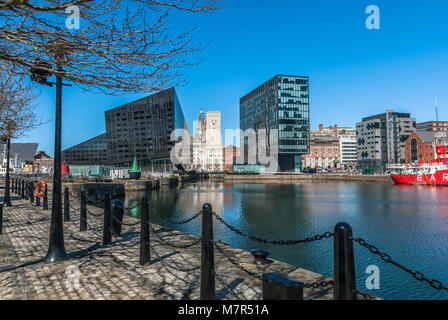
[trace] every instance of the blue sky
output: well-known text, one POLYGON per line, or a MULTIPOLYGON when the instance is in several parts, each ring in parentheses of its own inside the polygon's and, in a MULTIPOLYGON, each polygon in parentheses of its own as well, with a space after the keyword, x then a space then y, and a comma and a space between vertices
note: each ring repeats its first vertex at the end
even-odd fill
MULTIPOLYGON (((440 120, 448 120, 448 25, 445 21, 448 14, 448 2, 444 0, 412 1, 395 0, 324 0, 228 0, 224 8, 212 14, 174 14, 171 18, 171 25, 174 30, 182 30, 196 25, 195 41, 206 45, 206 49, 190 58, 199 65, 185 69, 187 85, 176 89, 190 128, 198 116, 200 109, 222 111, 222 128, 239 128, 239 98, 276 74, 306 75, 310 77, 310 107, 311 127, 316 128, 320 122, 326 125, 353 126, 363 117, 393 109, 402 112, 408 112, 420 122, 435 120, 434 97, 438 98, 440 120), (372 4, 380 8, 381 30, 369 30, 365 27, 366 7, 372 4)), ((63 126, 62 147, 66 148, 105 132, 104 111, 141 97, 146 94, 111 96, 89 94, 79 89, 63 87, 63 126)), ((32 131, 29 136, 16 141, 29 142, 39 142, 39 149, 53 155, 55 88, 45 88, 36 110, 39 117, 52 121, 32 131)))

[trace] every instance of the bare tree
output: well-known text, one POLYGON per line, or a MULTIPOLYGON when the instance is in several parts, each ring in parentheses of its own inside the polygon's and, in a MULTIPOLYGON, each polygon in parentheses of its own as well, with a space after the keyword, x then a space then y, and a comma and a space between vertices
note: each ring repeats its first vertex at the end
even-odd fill
POLYGON ((14 68, 10 68, 4 63, 0 63, 0 139, 7 144, 6 153, 6 166, 5 183, 4 206, 11 206, 9 184, 10 186, 10 147, 11 139, 21 137, 29 130, 38 125, 34 111, 34 103, 38 96, 35 90, 27 80, 23 74, 18 74, 14 68))
POLYGON ((10 139, 16 139, 24 136, 28 131, 43 123, 38 120, 34 111, 35 107, 35 103, 39 94, 31 84, 25 75, 18 73, 15 68, 11 68, 6 64, 0 62, 0 135, 3 140, 10 139))
POLYGON ((188 55, 201 49, 192 42, 193 28, 187 27, 185 31, 173 31, 167 25, 169 15, 175 11, 191 14, 204 12, 209 13, 217 9, 219 0, 105 0, 101 1, 83 0, 74 1, 60 0, 0 0, 0 59, 5 60, 27 71, 37 61, 41 61, 42 69, 72 81, 77 85, 88 91, 115 94, 122 92, 133 92, 156 91, 172 86, 183 84, 181 68, 191 64, 186 60, 188 55), (79 12, 79 30, 75 23, 79 12))

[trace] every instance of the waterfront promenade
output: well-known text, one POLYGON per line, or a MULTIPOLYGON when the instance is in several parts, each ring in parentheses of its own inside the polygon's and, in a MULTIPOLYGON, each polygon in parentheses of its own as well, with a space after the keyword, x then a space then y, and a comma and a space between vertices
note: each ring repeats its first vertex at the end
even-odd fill
MULTIPOLYGON (((184 250, 169 247, 161 242, 170 242, 181 246, 196 241, 196 237, 152 225, 156 234, 151 233, 151 264, 139 266, 139 237, 140 227, 139 220, 125 216, 121 237, 113 237, 111 245, 102 245, 103 210, 92 206, 88 206, 88 231, 79 232, 79 212, 73 209, 79 208, 79 203, 71 201, 71 221, 64 222, 65 247, 68 254, 68 259, 54 264, 46 264, 42 260, 47 251, 50 217, 51 210, 45 210, 13 195, 12 199, 13 207, 4 208, 3 217, 3 233, 0 237, 0 299, 29 299, 33 300, 50 299, 95 299, 199 299, 200 277, 200 243, 184 250)), ((215 251, 216 293, 217 299, 262 299, 262 283, 231 264, 227 258, 215 251)), ((258 274, 276 272, 292 279, 306 283, 332 280, 321 275, 274 260, 270 263, 260 266, 253 264, 253 256, 249 253, 223 244, 220 246, 244 268, 258 274)), ((333 299, 333 287, 330 285, 324 288, 304 288, 304 299, 333 299)))

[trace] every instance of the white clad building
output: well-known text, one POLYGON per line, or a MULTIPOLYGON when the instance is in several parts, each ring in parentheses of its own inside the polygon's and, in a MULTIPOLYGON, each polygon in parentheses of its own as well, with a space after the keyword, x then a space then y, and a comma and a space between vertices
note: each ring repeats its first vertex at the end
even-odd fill
POLYGON ((203 112, 202 110, 201 110, 195 136, 193 138, 193 169, 200 171, 214 172, 215 171, 223 171, 223 152, 221 128, 221 113, 218 111, 210 111, 206 113, 206 119, 203 112))

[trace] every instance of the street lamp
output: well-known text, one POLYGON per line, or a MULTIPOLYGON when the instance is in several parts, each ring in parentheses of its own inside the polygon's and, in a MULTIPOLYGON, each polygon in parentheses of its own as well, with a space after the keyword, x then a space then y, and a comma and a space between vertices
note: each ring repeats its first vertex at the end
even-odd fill
POLYGON ((45 258, 45 262, 49 263, 58 261, 66 258, 66 253, 64 244, 62 210, 62 193, 61 170, 61 118, 62 86, 72 86, 67 84, 63 84, 60 74, 62 70, 60 59, 62 53, 58 52, 56 56, 56 61, 58 73, 56 76, 56 83, 48 82, 47 78, 53 74, 51 65, 38 59, 30 70, 30 79, 39 83, 50 86, 56 84, 56 101, 55 124, 55 139, 54 160, 53 183, 52 211, 51 216, 49 243, 48 251, 45 258))

